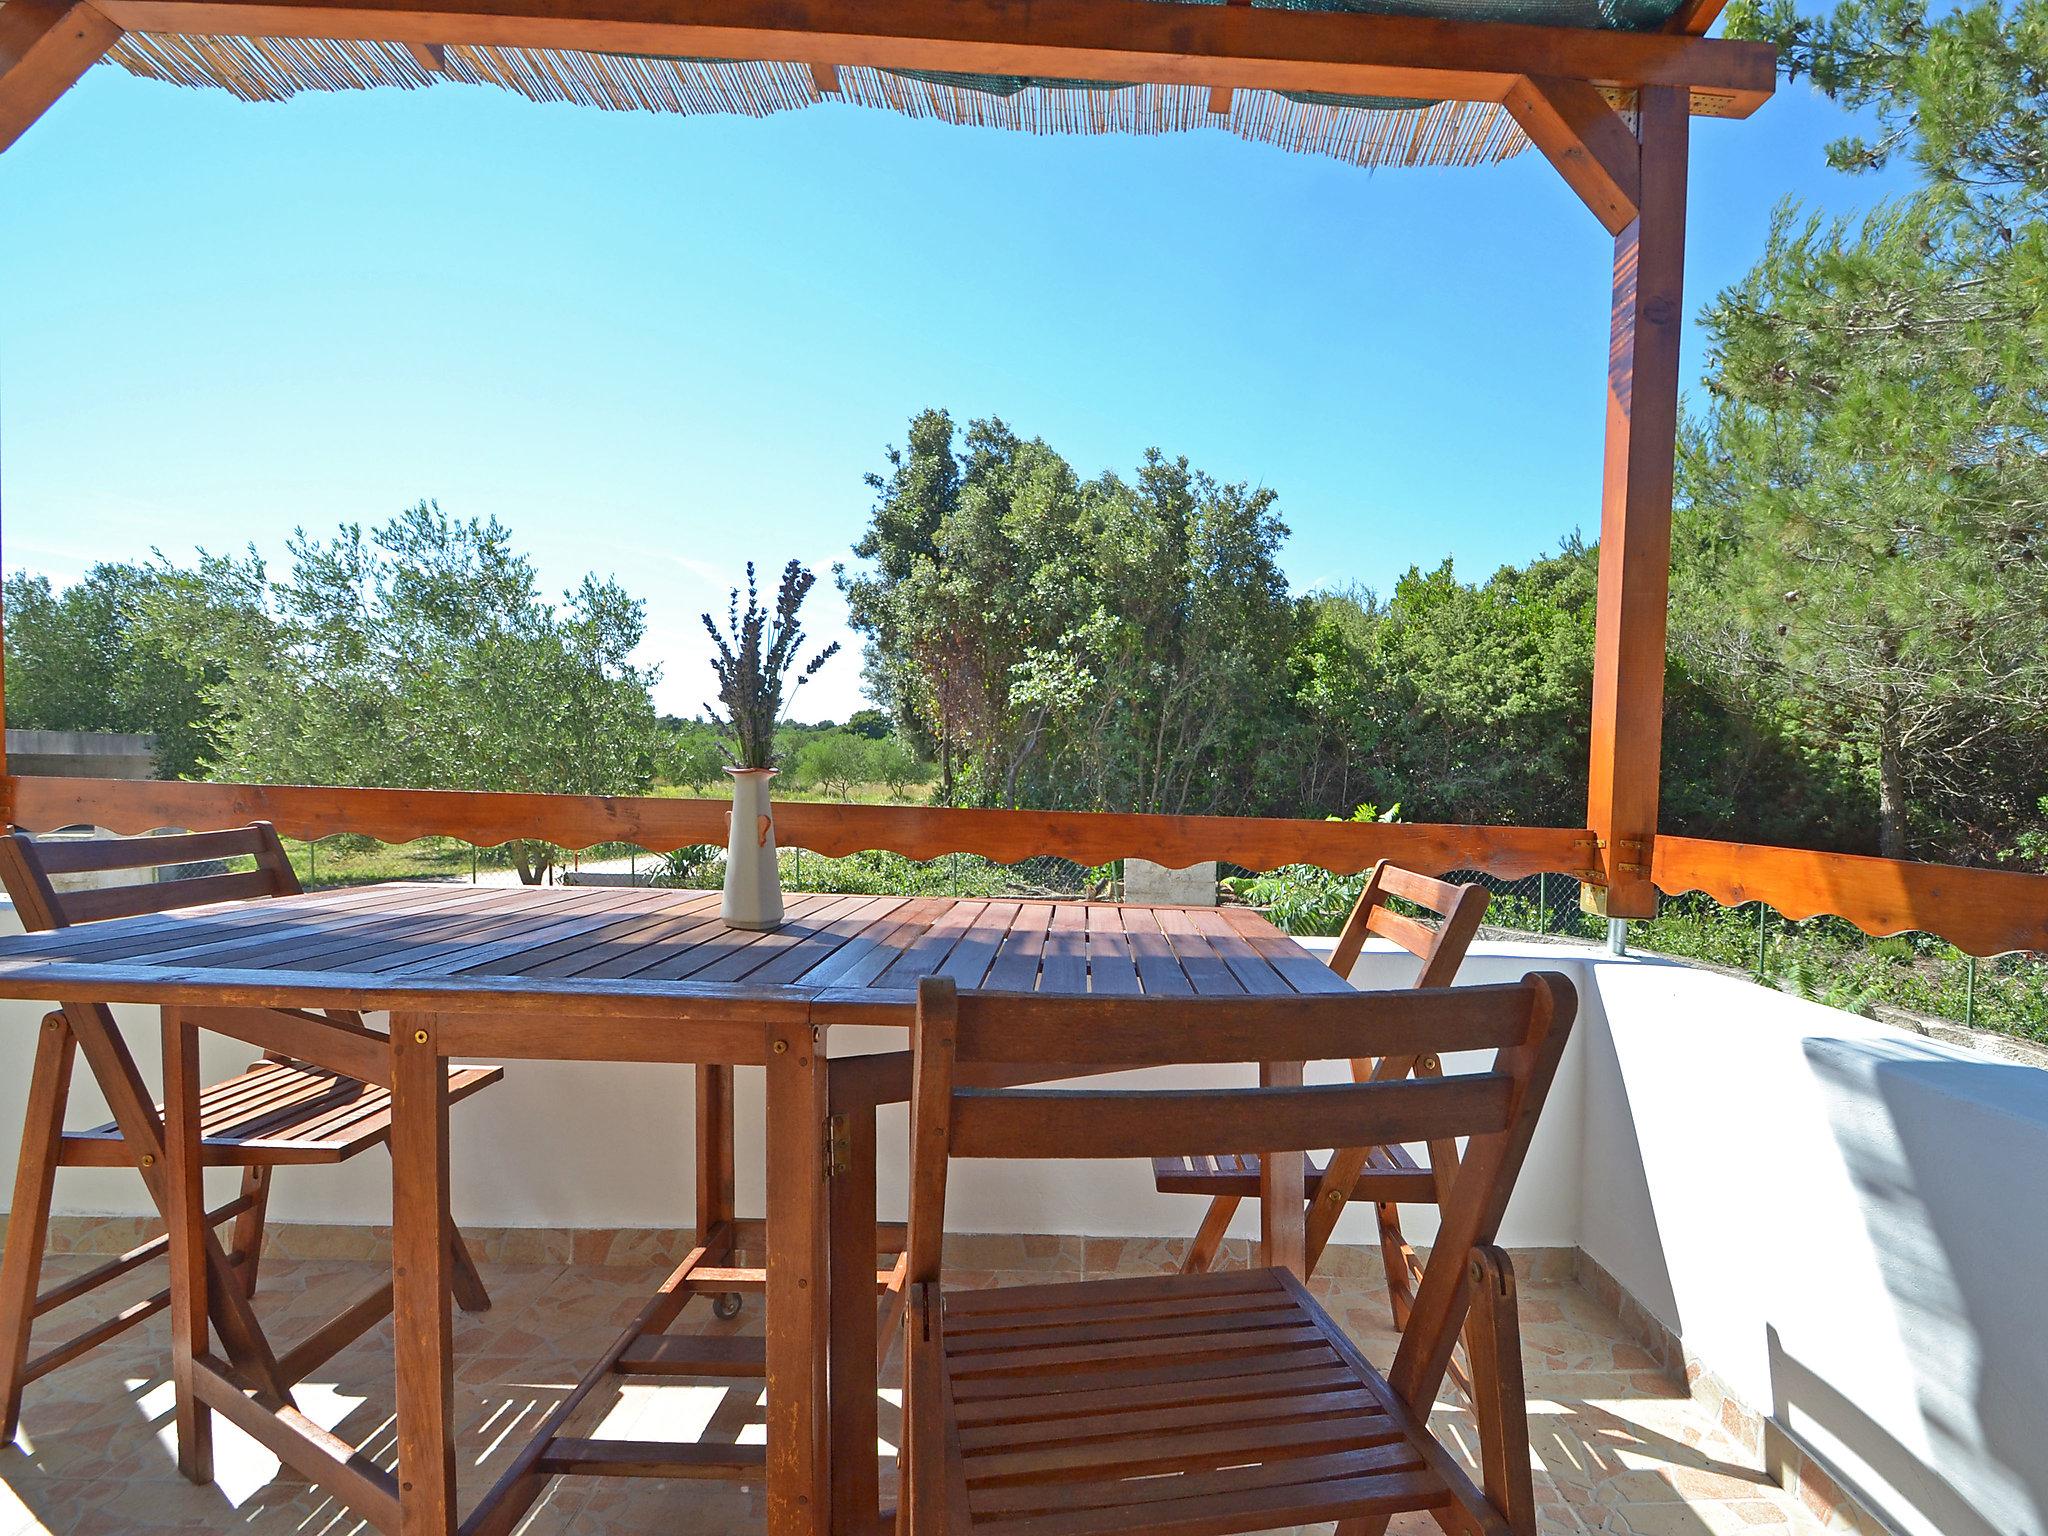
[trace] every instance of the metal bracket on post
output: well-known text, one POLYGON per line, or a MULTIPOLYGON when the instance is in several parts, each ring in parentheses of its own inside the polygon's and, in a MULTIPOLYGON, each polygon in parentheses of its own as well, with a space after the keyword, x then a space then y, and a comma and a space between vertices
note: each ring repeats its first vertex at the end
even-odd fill
POLYGON ((1590 832, 1574 840, 1574 851, 1580 866, 1566 872, 1579 884, 1580 910, 1590 914, 1604 916, 1607 875, 1604 865, 1605 841, 1590 832))

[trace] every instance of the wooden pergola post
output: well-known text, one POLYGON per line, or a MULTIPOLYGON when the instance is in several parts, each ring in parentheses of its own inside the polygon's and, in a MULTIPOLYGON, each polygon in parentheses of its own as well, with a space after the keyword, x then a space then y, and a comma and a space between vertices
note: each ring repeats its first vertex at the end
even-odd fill
POLYGON ((1612 918, 1654 917, 1657 897, 1650 875, 1658 811, 1683 281, 1689 116, 1684 92, 1648 86, 1639 93, 1640 192, 1638 214, 1615 238, 1587 816, 1608 884, 1584 888, 1589 908, 1612 918))

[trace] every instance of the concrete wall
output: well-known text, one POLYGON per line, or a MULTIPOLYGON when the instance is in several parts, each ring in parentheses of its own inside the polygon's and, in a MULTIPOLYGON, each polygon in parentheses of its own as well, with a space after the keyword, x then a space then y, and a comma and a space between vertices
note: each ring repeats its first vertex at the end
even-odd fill
MULTIPOLYGON (((1513 979, 1534 968, 1562 969, 1581 990, 1580 1022, 1509 1215, 1504 1239, 1512 1247, 1580 1247, 1613 1275, 1751 1406, 1769 1413, 1911 1536, 2040 1536, 2048 1525, 2048 1331, 2040 1321, 2048 1255, 2048 1073, 1989 1061, 1714 973, 1576 947, 1481 943, 1466 965, 1466 982, 1513 979)), ((691 1095, 688 1069, 516 1062, 505 1083, 455 1110, 455 1204, 459 1219, 483 1225, 671 1226, 689 1222, 691 1095)), ((1156 1194, 1137 1165, 972 1165, 958 1171, 951 1214, 955 1230, 1186 1236, 1199 1218, 1193 1200, 1156 1194)), ((339 1169, 285 1170, 272 1205, 279 1220, 382 1223, 389 1203, 384 1160, 371 1156, 339 1169)), ((0 1003, 0 1192, 10 1187, 36 1008, 0 1003)), ((141 1213, 145 1202, 131 1174, 80 1170, 60 1180, 60 1208, 75 1213, 141 1213)), ((742 1210, 761 1209, 760 1074, 741 1073, 739 1170, 742 1210)), ((1363 958, 1355 979, 1372 986, 1405 985, 1415 963, 1377 948, 1363 958)), ((884 1129, 884 1208, 902 1209, 901 1111, 884 1129)), ((154 1079, 158 1036, 149 1010, 122 1010, 131 1043, 154 1079)), ((224 1074, 248 1060, 247 1047, 210 1041, 206 1068, 224 1074)), ((890 1047, 889 1031, 848 1032, 836 1052, 890 1047)), ((83 1072, 73 1123, 104 1118, 83 1072)), ((1369 1242, 1369 1212, 1348 1213, 1337 1240, 1369 1242)), ((1432 1226, 1418 1211, 1409 1232, 1427 1242, 1432 1226)))
POLYGON ((38 776, 77 776, 122 779, 148 779, 154 775, 155 735, 9 728, 5 734, 8 769, 15 774, 38 776))

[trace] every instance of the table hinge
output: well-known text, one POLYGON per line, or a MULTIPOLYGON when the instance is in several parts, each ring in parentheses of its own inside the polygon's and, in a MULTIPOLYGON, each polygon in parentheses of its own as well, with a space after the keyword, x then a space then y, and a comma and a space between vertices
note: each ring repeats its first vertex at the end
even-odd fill
POLYGON ((826 1174, 827 1178, 840 1176, 848 1172, 849 1156, 848 1118, 843 1114, 829 1116, 825 1123, 825 1158, 826 1174))

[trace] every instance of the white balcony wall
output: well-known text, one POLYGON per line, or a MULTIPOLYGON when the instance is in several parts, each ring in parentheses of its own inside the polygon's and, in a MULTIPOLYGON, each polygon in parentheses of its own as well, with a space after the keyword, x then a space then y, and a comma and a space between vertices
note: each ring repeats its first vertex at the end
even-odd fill
MULTIPOLYGON (((2048 1536, 2048 1330, 2038 1320, 2048 1260, 2048 1073, 1992 1062, 1711 972, 1572 946, 1504 943, 1475 945, 1463 981, 1510 980, 1536 968, 1564 970, 1582 994, 1578 1026, 1502 1235, 1510 1248, 1583 1248, 1752 1407, 1773 1417, 1910 1536, 2048 1536)), ((459 1220, 484 1226, 681 1226, 690 1220, 692 1095, 688 1068, 514 1062, 505 1082, 454 1111, 455 1204, 459 1220)), ((956 1230, 1186 1236, 1198 1220, 1197 1201, 1156 1194, 1139 1166, 979 1164, 959 1170, 950 1220, 956 1230)), ((387 1162, 372 1154, 343 1167, 283 1171, 273 1197, 274 1220, 380 1224, 388 1211, 387 1162)), ((39 1007, 0 1002, 0 1194, 9 1189, 39 1007)), ((74 1170, 59 1176, 60 1211, 136 1215, 147 1208, 138 1180, 123 1171, 74 1170)), ((741 1209, 760 1210, 762 1121, 758 1073, 742 1072, 739 1111, 741 1209)), ((900 1212, 904 1184, 899 1110, 883 1124, 883 1210, 900 1212)), ((154 1010, 119 1010, 144 1074, 155 1082, 159 1052, 154 1010)), ((1414 962, 1374 948, 1354 975, 1366 985, 1406 985, 1414 962)), ((222 1076, 248 1061, 247 1046, 209 1039, 204 1066, 222 1076)), ((106 1118, 88 1074, 79 1072, 70 1124, 106 1118)), ((889 1031, 847 1032, 836 1052, 888 1048, 889 1031)), ((1370 1242, 1370 1212, 1349 1212, 1337 1240, 1370 1242)), ((1408 1230, 1426 1243, 1433 1225, 1418 1211, 1408 1230)))
POLYGON ((2048 1275, 2048 1072, 1993 1061, 1727 977, 1666 962, 1613 962, 1588 960, 1580 1244, 1755 1409, 1775 1421, 1912 1536, 2037 1536, 2048 1528, 2048 1328, 2042 1324, 2043 1277, 2048 1275))
MULTIPOLYGON (((456 1106, 451 1114, 456 1213, 461 1221, 484 1226, 676 1227, 692 1221, 693 1076, 689 1067, 517 1061, 502 1083, 456 1106)), ((1154 1192, 1149 1169, 1133 1164, 985 1164, 963 1165, 956 1174, 949 1222, 959 1231, 1066 1232, 1108 1236, 1188 1235, 1200 1218, 1199 1201, 1154 1192)), ((1513 1247, 1569 1248, 1577 1242, 1579 1169, 1577 1042, 1573 1043, 1512 1212, 1505 1240, 1513 1247)), ((272 1220, 375 1225, 389 1219, 388 1161, 368 1153, 340 1167, 282 1170, 272 1194, 272 1220)), ((0 1084, 20 1085, 0 1098, 0 1189, 10 1190, 40 1005, 0 1001, 0 1084)), ((59 1174, 58 1209, 63 1213, 135 1215, 150 1209, 139 1179, 124 1170, 79 1169, 59 1174)), ((737 1090, 739 1197, 744 1214, 762 1210, 763 1118, 760 1072, 742 1069, 737 1090)), ((901 1215, 905 1197, 903 1109, 884 1110, 880 1180, 882 1210, 901 1215)), ((155 1009, 124 1007, 115 1010, 146 1079, 160 1083, 160 1037, 155 1009)), ((203 1035, 203 1066, 211 1081, 240 1070, 254 1055, 244 1043, 203 1035)), ((74 1128, 105 1123, 109 1116, 88 1071, 77 1072, 68 1122, 74 1128)), ((903 1036, 880 1028, 842 1031, 834 1054, 900 1048, 903 1036)), ((1513 956, 1474 958, 1467 971, 1475 978, 1516 978, 1530 966, 1513 956)), ((1385 969, 1376 984, 1403 985, 1414 962, 1399 953, 1369 956, 1363 965, 1385 969)), ((1195 1084, 1243 1082, 1244 1074, 1220 1069, 1151 1076, 1195 1084)), ((1336 1240, 1372 1242, 1370 1211, 1348 1212, 1336 1240)), ((1435 1224, 1419 1211, 1410 1234, 1426 1242, 1435 1224)), ((1238 1220, 1242 1234, 1256 1232, 1255 1206, 1238 1220)), ((214 1172, 224 1199, 233 1176, 214 1172)), ((5 932, 20 931, 6 906, 5 932)))

